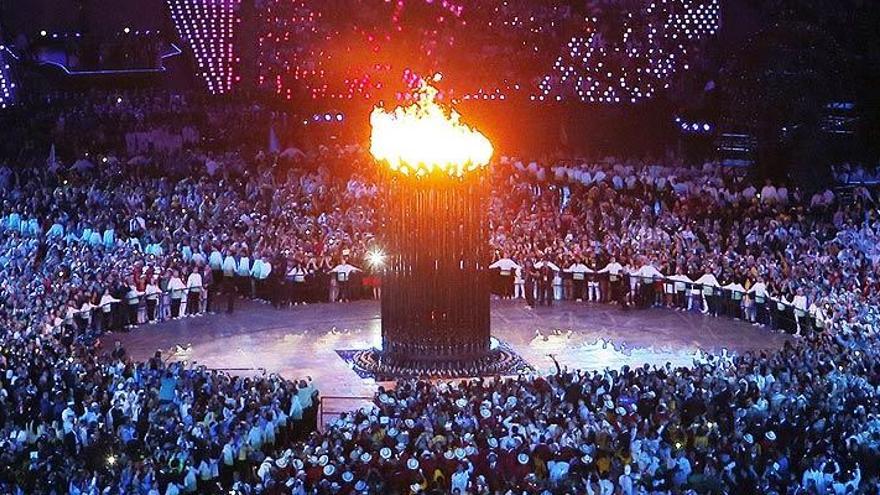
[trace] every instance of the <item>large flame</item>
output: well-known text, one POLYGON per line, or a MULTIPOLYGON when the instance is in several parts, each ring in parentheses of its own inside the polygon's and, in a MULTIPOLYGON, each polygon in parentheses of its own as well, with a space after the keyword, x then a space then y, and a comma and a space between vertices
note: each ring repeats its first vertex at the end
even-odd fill
POLYGON ((372 128, 370 152, 375 159, 386 162, 391 169, 406 175, 424 176, 436 171, 443 171, 450 175, 461 176, 466 172, 488 165, 493 153, 492 144, 482 133, 460 122, 460 115, 452 109, 448 112, 435 101, 438 90, 424 82, 417 91, 417 101, 408 107, 397 107, 391 113, 378 106, 372 111, 370 119, 372 128))

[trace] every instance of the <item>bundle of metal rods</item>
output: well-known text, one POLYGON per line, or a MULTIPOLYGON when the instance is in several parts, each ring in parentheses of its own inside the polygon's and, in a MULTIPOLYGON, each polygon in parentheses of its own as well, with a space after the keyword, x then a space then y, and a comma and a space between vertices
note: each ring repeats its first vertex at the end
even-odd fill
POLYGON ((384 179, 386 195, 385 234, 387 259, 383 278, 382 319, 383 359, 390 363, 425 364, 437 363, 473 362, 487 355, 490 349, 490 314, 487 272, 488 256, 488 200, 489 184, 486 168, 481 168, 456 177, 441 171, 422 176, 404 175, 387 169, 384 179))

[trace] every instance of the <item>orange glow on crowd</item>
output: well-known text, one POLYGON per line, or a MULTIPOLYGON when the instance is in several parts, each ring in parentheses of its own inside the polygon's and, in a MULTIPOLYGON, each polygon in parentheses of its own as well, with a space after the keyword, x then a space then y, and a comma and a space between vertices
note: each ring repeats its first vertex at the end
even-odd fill
POLYGON ((387 163, 390 168, 405 175, 425 176, 440 170, 452 176, 460 176, 469 171, 488 165, 493 153, 493 146, 486 136, 477 130, 461 122, 459 113, 451 109, 447 110, 436 102, 437 89, 423 82, 416 92, 416 101, 412 104, 389 111, 377 106, 371 113, 371 133, 370 152, 376 160, 387 163))

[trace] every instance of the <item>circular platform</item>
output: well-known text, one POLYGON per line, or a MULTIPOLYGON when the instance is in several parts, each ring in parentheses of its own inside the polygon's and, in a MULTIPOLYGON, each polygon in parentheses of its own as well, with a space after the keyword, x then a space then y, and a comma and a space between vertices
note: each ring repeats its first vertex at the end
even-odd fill
POLYGON ((493 339, 495 344, 489 352, 477 359, 451 359, 447 361, 441 359, 427 364, 423 361, 403 362, 388 359, 380 350, 374 348, 356 351, 349 353, 345 351, 339 352, 340 356, 352 365, 353 370, 361 377, 374 379, 378 381, 386 381, 404 378, 449 379, 495 376, 508 376, 531 372, 535 370, 508 345, 493 339))
MULTIPOLYGON (((375 379, 359 377, 353 364, 341 358, 341 351, 369 350, 381 346, 379 304, 374 301, 360 301, 346 304, 317 304, 277 310, 268 305, 252 302, 240 303, 233 314, 216 314, 142 326, 130 332, 105 336, 104 341, 110 346, 115 339, 121 341, 135 359, 148 359, 158 349, 177 358, 237 373, 274 372, 290 378, 313 376, 323 394, 329 396, 371 396, 375 389, 375 379)), ((492 335, 507 346, 538 372, 556 371, 550 353, 564 366, 583 369, 619 368, 625 365, 657 364, 690 365, 699 349, 721 352, 724 348, 737 353, 781 347, 788 335, 733 320, 661 309, 623 311, 611 304, 563 303, 553 307, 529 309, 519 301, 492 301, 492 335)))

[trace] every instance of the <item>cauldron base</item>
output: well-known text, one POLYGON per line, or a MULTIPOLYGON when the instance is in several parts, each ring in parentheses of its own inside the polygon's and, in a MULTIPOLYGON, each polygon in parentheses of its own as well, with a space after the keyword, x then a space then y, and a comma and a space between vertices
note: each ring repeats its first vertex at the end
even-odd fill
POLYGON ((434 359, 402 359, 396 356, 389 356, 378 349, 356 350, 350 357, 351 363, 361 375, 367 374, 378 381, 390 381, 400 379, 452 379, 515 375, 534 371, 531 366, 506 344, 500 343, 496 347, 477 357, 471 356, 459 359, 447 356, 434 359))

